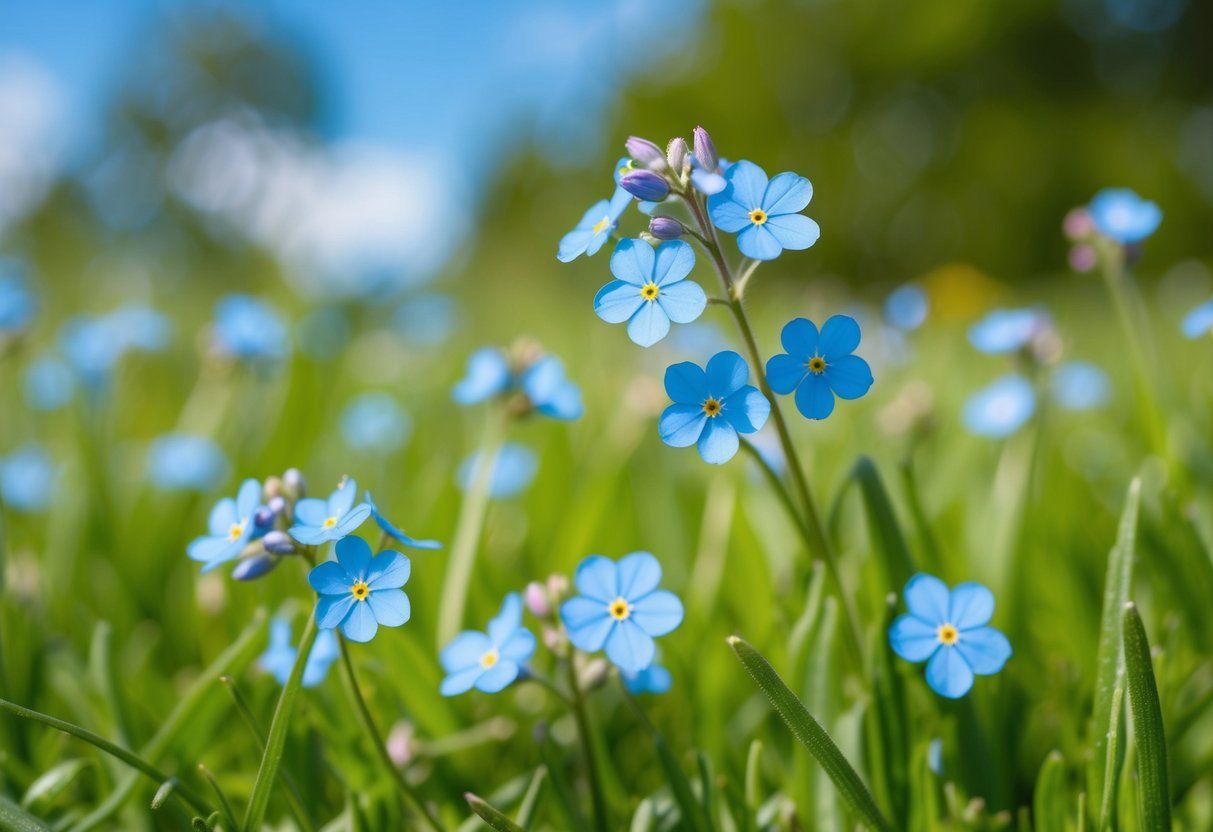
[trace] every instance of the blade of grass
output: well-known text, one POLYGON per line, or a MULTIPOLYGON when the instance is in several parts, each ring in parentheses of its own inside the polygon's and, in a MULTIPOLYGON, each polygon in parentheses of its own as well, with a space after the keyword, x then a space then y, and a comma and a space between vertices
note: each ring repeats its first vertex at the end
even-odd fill
POLYGON ((469 791, 464 797, 471 809, 489 826, 499 832, 526 832, 523 828, 514 823, 505 815, 485 801, 469 791))
POLYGON ((1109 770, 1109 762, 1116 763, 1108 754, 1109 737, 1115 732, 1114 720, 1119 719, 1119 710, 1113 712, 1113 696, 1121 666, 1122 642, 1120 618, 1121 610, 1128 599, 1131 583, 1141 485, 1140 478, 1134 478, 1128 489, 1125 505, 1119 523, 1117 538, 1108 558, 1097 660, 1093 724, 1094 736, 1091 774, 1088 785, 1092 803, 1101 807, 1099 829, 1105 829, 1114 824, 1118 770, 1109 770), (1105 789, 1113 793, 1110 799, 1103 799, 1105 789))
POLYGON ((1065 768, 1063 756, 1059 751, 1055 750, 1048 754, 1037 777, 1034 790, 1032 814, 1037 832, 1068 832, 1069 796, 1065 778, 1065 768))
POLYGON ((1147 635, 1135 605, 1131 602, 1124 605, 1123 626, 1125 673, 1135 741, 1140 820, 1142 832, 1171 832, 1170 805, 1171 801, 1168 782, 1166 742, 1158 692, 1156 685, 1147 635))
POLYGON ((8 832, 51 832, 51 827, 19 807, 4 796, 0 794, 0 828, 8 832))
POLYGON ((835 784, 844 800, 867 826, 880 832, 892 832, 892 828, 884 817, 867 787, 827 733, 792 692, 762 655, 741 638, 734 636, 728 639, 728 643, 743 665, 798 740, 805 745, 835 784))
POLYGON ((890 592, 904 586, 916 571, 913 557, 893 508, 892 502, 875 463, 868 456, 860 456, 853 467, 849 476, 860 488, 866 513, 870 535, 874 542, 890 592))
POLYGON ((533 824, 543 793, 543 788, 547 779, 547 768, 541 765, 535 770, 516 814, 516 824, 524 829, 530 828, 533 824))

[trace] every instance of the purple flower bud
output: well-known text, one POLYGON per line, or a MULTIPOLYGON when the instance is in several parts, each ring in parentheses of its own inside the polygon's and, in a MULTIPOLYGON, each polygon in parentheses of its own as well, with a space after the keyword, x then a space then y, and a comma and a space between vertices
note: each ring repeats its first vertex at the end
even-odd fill
POLYGON ((386 742, 387 751, 389 756, 397 767, 404 768, 412 761, 415 755, 415 728, 411 723, 402 720, 393 725, 386 742))
POLYGON ((660 147, 648 140, 633 136, 626 141, 625 145, 628 155, 638 164, 645 168, 653 170, 662 170, 666 164, 665 156, 660 147))
POLYGON ((620 186, 631 195, 643 201, 659 202, 663 200, 669 195, 670 189, 665 179, 652 171, 640 169, 632 171, 624 175, 620 180, 620 186))
POLYGON ((556 601, 561 601, 569 593, 570 587, 570 583, 568 577, 559 573, 553 573, 547 579, 546 584, 549 597, 556 601))
POLYGON ((524 591, 524 601, 526 606, 535 617, 546 618, 551 614, 552 609, 545 589, 538 582, 529 582, 524 591))
POLYGON ((658 216, 651 219, 649 225, 649 231, 652 236, 660 240, 674 240, 680 238, 685 229, 682 224, 677 220, 673 218, 664 216, 658 216))
POLYGON ((606 682, 610 671, 610 665, 605 659, 596 658, 591 660, 578 672, 578 684, 584 690, 593 690, 606 682))
POLYGON ((268 501, 267 506, 276 516, 283 516, 289 506, 284 496, 279 495, 273 497, 268 501))
POLYGON ((716 171, 720 163, 716 149, 710 136, 704 128, 697 126, 694 130, 694 150, 696 158, 702 168, 712 172, 716 171))
POLYGON ((1066 215, 1063 221, 1063 231, 1070 240, 1079 241, 1094 234, 1095 228, 1089 212, 1085 207, 1079 207, 1070 210, 1066 215))
POLYGON ((268 506, 261 506, 256 511, 254 515, 254 527, 258 530, 267 530, 271 528, 274 522, 275 516, 274 512, 268 506))
POLYGON ((234 579, 242 581, 251 581, 263 576, 272 570, 278 565, 280 558, 275 556, 266 554, 245 558, 240 561, 233 570, 231 574, 234 579))
POLYGON ((1071 268, 1076 271, 1085 273, 1092 270, 1097 265, 1097 255, 1095 250, 1092 246, 1085 244, 1081 244, 1071 247, 1068 258, 1071 268))
POLYGON ((669 142, 666 152, 666 160, 670 167, 676 174, 680 174, 683 170, 686 163, 689 152, 687 144, 681 137, 676 137, 669 142))
POLYGON ((296 552, 294 542, 286 532, 279 530, 274 530, 267 533, 262 540, 262 543, 267 552, 277 555, 287 555, 296 552))

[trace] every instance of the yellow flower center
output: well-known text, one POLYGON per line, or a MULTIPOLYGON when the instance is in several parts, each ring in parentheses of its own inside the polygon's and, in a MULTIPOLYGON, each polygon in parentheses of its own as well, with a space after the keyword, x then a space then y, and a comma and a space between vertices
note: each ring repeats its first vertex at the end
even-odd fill
POLYGON ((369 595, 369 585, 363 581, 356 581, 351 588, 351 593, 357 601, 364 601, 369 595))
POLYGON ((654 301, 660 293, 659 287, 654 283, 650 282, 643 286, 640 291, 641 296, 647 301, 654 301))
POLYGON ((939 641, 946 646, 953 646, 959 639, 959 633, 955 626, 948 624, 943 624, 938 629, 937 633, 939 641))
POLYGON ((618 598, 609 605, 609 611, 612 617, 620 621, 627 619, 631 615, 631 610, 630 606, 626 600, 622 598, 618 598))
POLYGON ((714 398, 708 398, 703 403, 702 408, 704 413, 711 418, 717 416, 721 411, 722 407, 722 403, 718 400, 714 398))
POLYGON ((749 211, 749 220, 755 225, 761 225, 765 223, 768 217, 766 212, 759 208, 749 211))
POLYGON ((632 160, 628 160, 627 162, 618 169, 618 173, 621 177, 629 172, 634 169, 634 165, 632 160))
POLYGON ((822 357, 818 356, 814 356, 809 361, 807 366, 810 371, 815 374, 819 374, 823 373, 826 367, 826 363, 822 357))
POLYGON ((605 216, 592 227, 592 231, 596 234, 601 232, 606 229, 611 225, 611 220, 609 216, 605 216))
POLYGON ((232 524, 229 530, 229 537, 231 541, 236 541, 241 537, 245 529, 246 521, 242 521, 239 523, 232 524))
POLYGON ((336 525, 338 518, 334 517, 328 517, 322 524, 323 528, 331 528, 336 525))
POLYGON ((482 668, 487 670, 495 666, 499 660, 499 653, 495 648, 483 654, 479 663, 482 668))

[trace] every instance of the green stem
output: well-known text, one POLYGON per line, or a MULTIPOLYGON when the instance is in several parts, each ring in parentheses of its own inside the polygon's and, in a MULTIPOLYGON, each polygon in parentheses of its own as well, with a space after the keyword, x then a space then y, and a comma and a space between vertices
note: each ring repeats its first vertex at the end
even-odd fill
POLYGON ((220 806, 221 811, 226 823, 234 830, 240 829, 231 806, 214 775, 205 765, 199 764, 198 769, 201 774, 207 781, 215 794, 220 806))
POLYGON ((454 638, 461 628, 477 547, 481 537, 489 503, 489 493, 497 455, 503 443, 508 417, 502 408, 490 413, 471 483, 461 505, 442 591, 437 632, 439 649, 454 638))
POLYGON ((811 536, 807 527, 796 506, 783 480, 753 443, 742 437, 740 445, 752 458, 758 465, 779 498, 781 503, 801 536, 805 541, 807 546, 811 536))
POLYGON ((824 560, 838 591, 848 622, 848 652, 858 670, 863 668, 862 651, 863 635, 853 597, 845 588, 837 560, 822 522, 807 479, 791 438, 790 432, 777 398, 767 382, 761 353, 741 301, 741 295, 729 264, 723 254, 715 228, 708 219, 698 197, 692 194, 686 200, 705 237, 709 238, 711 243, 707 248, 725 289, 731 311, 740 331, 745 348, 754 369, 759 388, 770 403, 770 417, 775 426, 788 466, 790 477, 803 511, 803 524, 810 553, 824 560))
MULTIPOLYGON (((159 784, 169 781, 170 776, 136 754, 82 727, 22 706, 4 699, 0 699, 0 708, 20 717, 41 723, 78 738, 115 757, 159 784)), ((200 814, 208 814, 210 810, 205 801, 182 784, 178 782, 173 794, 177 795, 187 807, 200 814)))
POLYGON ((607 832, 610 827, 606 799, 598 769, 596 752, 585 697, 578 679, 571 655, 567 664, 572 710, 581 738, 581 746, 593 804, 595 829, 599 832, 607 832))
POLYGON ((347 688, 359 714, 365 731, 383 765, 393 777, 406 800, 421 819, 424 826, 434 832, 442 832, 442 827, 440 823, 406 779, 403 772, 395 763, 388 752, 386 742, 375 722, 357 680, 346 641, 339 638, 344 672, 348 684, 347 688))
POLYGON ((315 620, 315 613, 310 613, 298 649, 296 659, 274 712, 261 761, 246 812, 243 827, 246 832, 258 832, 262 827, 274 779, 281 762, 289 725, 301 686, 305 667, 318 633, 315 620))

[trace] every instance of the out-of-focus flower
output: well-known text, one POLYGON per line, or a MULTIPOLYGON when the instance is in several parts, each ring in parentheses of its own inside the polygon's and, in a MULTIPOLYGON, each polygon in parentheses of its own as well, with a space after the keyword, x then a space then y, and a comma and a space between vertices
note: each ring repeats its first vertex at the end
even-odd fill
POLYGON ((365 503, 354 504, 358 487, 353 479, 346 479, 327 499, 303 498, 296 503, 294 512, 296 524, 289 529, 291 535, 299 542, 308 545, 315 545, 342 538, 356 530, 371 514, 371 507, 365 503))
POLYGON ((820 228, 815 221, 799 213, 809 204, 813 190, 809 180, 791 172, 781 173, 769 181, 761 168, 749 161, 740 161, 730 167, 724 174, 726 189, 709 197, 708 206, 712 221, 722 231, 738 234, 737 243, 743 255, 758 260, 773 260, 786 249, 797 250, 806 249, 814 244, 820 235, 820 228))
POLYGON ((1085 240, 1096 230, 1087 207, 1081 206, 1070 210, 1063 219, 1063 232, 1068 239, 1076 242, 1085 240))
POLYGON ((0 500, 8 507, 14 510, 27 513, 36 513, 44 511, 50 503, 53 493, 56 474, 54 465, 49 455, 41 445, 31 442, 20 447, 6 457, 0 458, 0 500))
POLYGON ((242 360, 277 359, 286 356, 289 346, 288 328, 277 310, 265 301, 243 294, 233 294, 220 299, 215 308, 214 332, 215 346, 220 353, 242 360))
POLYGON ((527 608, 534 615, 539 618, 546 618, 551 615, 552 607, 547 591, 543 585, 532 580, 526 586, 524 592, 524 601, 527 608))
POLYGON ((904 332, 910 332, 921 326, 926 319, 929 309, 928 297, 921 287, 913 283, 908 283, 899 287, 889 294, 884 303, 884 318, 890 325, 904 332))
POLYGON ((382 454, 389 454, 398 450, 404 445, 411 432, 411 423, 408 416, 393 396, 385 392, 368 392, 355 397, 348 402, 340 415, 340 427, 343 438, 348 446, 354 450, 382 454))
POLYGON ((67 405, 74 395, 75 382, 70 368, 60 360, 50 355, 43 355, 28 366, 24 376, 24 390, 26 401, 35 410, 46 412, 57 410, 67 405))
POLYGON ((1003 438, 1016 432, 1033 415, 1037 398, 1031 384, 1023 377, 1011 374, 1003 376, 970 397, 964 407, 963 420, 967 428, 974 434, 996 438, 1003 438))
POLYGON ((556 356, 546 355, 537 360, 521 374, 521 387, 536 411, 551 418, 563 420, 574 420, 580 417, 583 411, 580 389, 566 378, 562 362, 556 356))
POLYGON ((167 433, 156 438, 150 445, 147 465, 149 476, 154 486, 162 490, 183 490, 208 491, 213 489, 226 478, 228 469, 226 457, 216 443, 207 437, 183 433, 167 433))
POLYGON ((1068 254, 1068 262, 1072 269, 1078 272, 1083 273, 1089 272, 1097 265, 1098 257, 1094 247, 1085 243, 1072 246, 1068 254))
POLYGON ((663 242, 655 249, 642 239, 625 239, 618 243, 611 257, 610 268, 616 279, 602 287, 595 297, 595 311, 601 319, 609 323, 628 322, 627 332, 633 342, 643 347, 648 347, 659 341, 669 332, 670 322, 689 323, 701 315, 707 304, 706 294, 698 284, 686 279, 695 265, 695 255, 690 245, 681 241, 663 242))
POLYGON ((1181 324, 1181 331, 1188 339, 1195 339, 1210 334, 1213 330, 1213 298, 1192 309, 1184 318, 1181 324))
POLYGON ((860 398, 867 393, 873 383, 871 369, 864 359, 853 354, 861 339, 859 324, 850 316, 834 315, 826 321, 820 332, 812 321, 802 318, 793 319, 781 331, 781 342, 786 352, 772 357, 766 367, 767 382, 775 393, 785 395, 794 391, 797 409, 807 418, 818 420, 827 418, 833 412, 835 396, 849 400, 860 398))
POLYGON ((440 692, 445 696, 460 695, 473 687, 485 693, 499 692, 517 679, 524 666, 536 650, 535 636, 522 626, 522 603, 518 593, 509 593, 504 600, 499 614, 488 623, 487 634, 477 631, 462 631, 441 651, 440 662, 447 675, 441 685, 440 692))
POLYGON ((711 464, 722 464, 732 458, 739 448, 739 433, 755 433, 765 423, 770 411, 770 402, 755 387, 747 384, 749 369, 745 361, 736 352, 724 351, 712 357, 704 369, 690 362, 683 362, 669 366, 665 374, 665 389, 674 403, 665 409, 659 421, 660 436, 668 446, 680 448, 696 444, 703 460, 711 464))
POLYGON ((990 590, 978 583, 961 583, 951 590, 938 578, 920 573, 911 578, 903 591, 909 612, 895 620, 889 630, 890 645, 899 656, 912 663, 927 661, 926 678, 930 687, 941 696, 954 699, 964 696, 972 687, 975 675, 990 675, 998 673, 1012 654, 1011 645, 1002 633, 988 624, 993 615, 996 602, 990 590))
MULTIPOLYGON (((285 617, 275 615, 269 625, 270 633, 268 649, 257 659, 260 666, 274 677, 281 686, 286 684, 299 652, 291 641, 291 625, 285 617)), ((332 630, 321 630, 318 634, 306 661, 302 678, 302 685, 309 688, 317 686, 324 680, 331 665, 340 655, 336 638, 332 630)))
MULTIPOLYGON (((509 498, 522 492, 531 484, 538 470, 538 460, 534 452, 525 446, 515 443, 506 443, 497 450, 490 463, 492 467, 489 473, 489 496, 498 499, 509 498)), ((458 469, 457 482, 460 488, 465 492, 471 489, 483 452, 476 452, 463 460, 458 469)))
POLYGON ((511 381, 511 371, 507 357, 501 349, 487 347, 476 351, 468 360, 464 377, 454 387, 452 393, 454 399, 457 403, 465 405, 475 404, 505 392, 509 388, 511 381))
POLYGON ((1107 402, 1111 394, 1111 383, 1106 372, 1095 364, 1081 361, 1072 361, 1061 365, 1054 372, 1051 378, 1052 395, 1061 407, 1071 410, 1084 410, 1099 407, 1107 402))
POLYGON ((340 628, 347 639, 357 642, 368 642, 376 635, 379 626, 396 627, 408 622, 411 612, 409 600, 402 588, 407 582, 411 571, 410 560, 402 553, 388 550, 373 556, 369 545, 361 537, 349 536, 339 540, 335 546, 337 560, 321 563, 309 572, 309 583, 320 596, 315 613, 317 626, 323 629, 340 628))
POLYGON ((1100 191, 1092 200, 1088 208, 1093 225, 1098 232, 1122 244, 1133 244, 1141 242, 1153 234, 1159 226, 1163 215, 1157 204, 1143 199, 1130 189, 1122 188, 1108 188, 1100 191))
POLYGON ((119 360, 130 350, 159 351, 167 344, 171 330, 171 324, 165 316, 141 304, 128 304, 101 316, 78 316, 67 321, 60 330, 60 345, 69 363, 85 383, 94 388, 102 387, 108 380, 119 360))
POLYGON ((542 414, 556 419, 569 420, 579 418, 582 413, 582 402, 579 388, 565 377, 563 365, 555 356, 545 355, 531 361, 519 372, 511 368, 509 359, 503 351, 495 348, 483 348, 472 355, 467 364, 465 377, 453 388, 452 395, 456 402, 466 405, 474 404, 493 397, 520 390, 527 397, 530 407, 542 414))
POLYGON ((1025 308, 1021 309, 999 309, 991 311, 982 319, 970 327, 968 335, 971 344, 982 353, 997 354, 1017 351, 1029 345, 1033 339, 1052 326, 1048 314, 1038 309, 1025 308))
POLYGON ((672 676, 668 669, 660 665, 653 663, 646 668, 636 673, 620 672, 626 688, 631 693, 636 695, 645 693, 660 694, 668 693, 672 686, 672 676))
POLYGON ((684 606, 674 593, 658 589, 662 574, 660 564, 649 552, 634 552, 617 561, 595 554, 584 559, 577 568, 574 581, 580 594, 561 604, 560 614, 573 645, 579 649, 591 653, 605 648, 607 657, 624 672, 635 674, 649 667, 655 656, 654 638, 670 633, 682 623, 684 606))
POLYGON ((562 262, 569 262, 584 254, 591 256, 597 252, 608 239, 617 226, 620 217, 631 201, 631 196, 623 187, 618 187, 610 200, 601 200, 589 208, 573 230, 564 235, 559 244, 557 258, 562 262))
POLYGON ((36 308, 35 298, 29 290, 24 266, 18 261, 4 257, 0 262, 0 335, 17 332, 25 329, 32 319, 36 308))
POLYGON ((387 534, 402 544, 412 548, 427 550, 441 549, 442 545, 439 541, 424 539, 414 539, 392 523, 381 513, 372 498, 371 494, 368 489, 365 493, 365 504, 370 507, 372 516, 378 526, 387 534))
POLYGON ((203 563, 202 573, 206 573, 239 556, 241 552, 257 531, 254 516, 261 504, 262 486, 256 479, 249 478, 243 482, 235 499, 228 497, 220 499, 210 513, 208 520, 208 534, 197 538, 188 545, 187 554, 189 558, 203 563))
POLYGON ((435 293, 427 293, 414 296, 404 301, 397 309, 393 320, 396 331, 410 344, 423 347, 434 347, 443 343, 458 328, 460 315, 458 306, 454 299, 446 295, 435 293))

